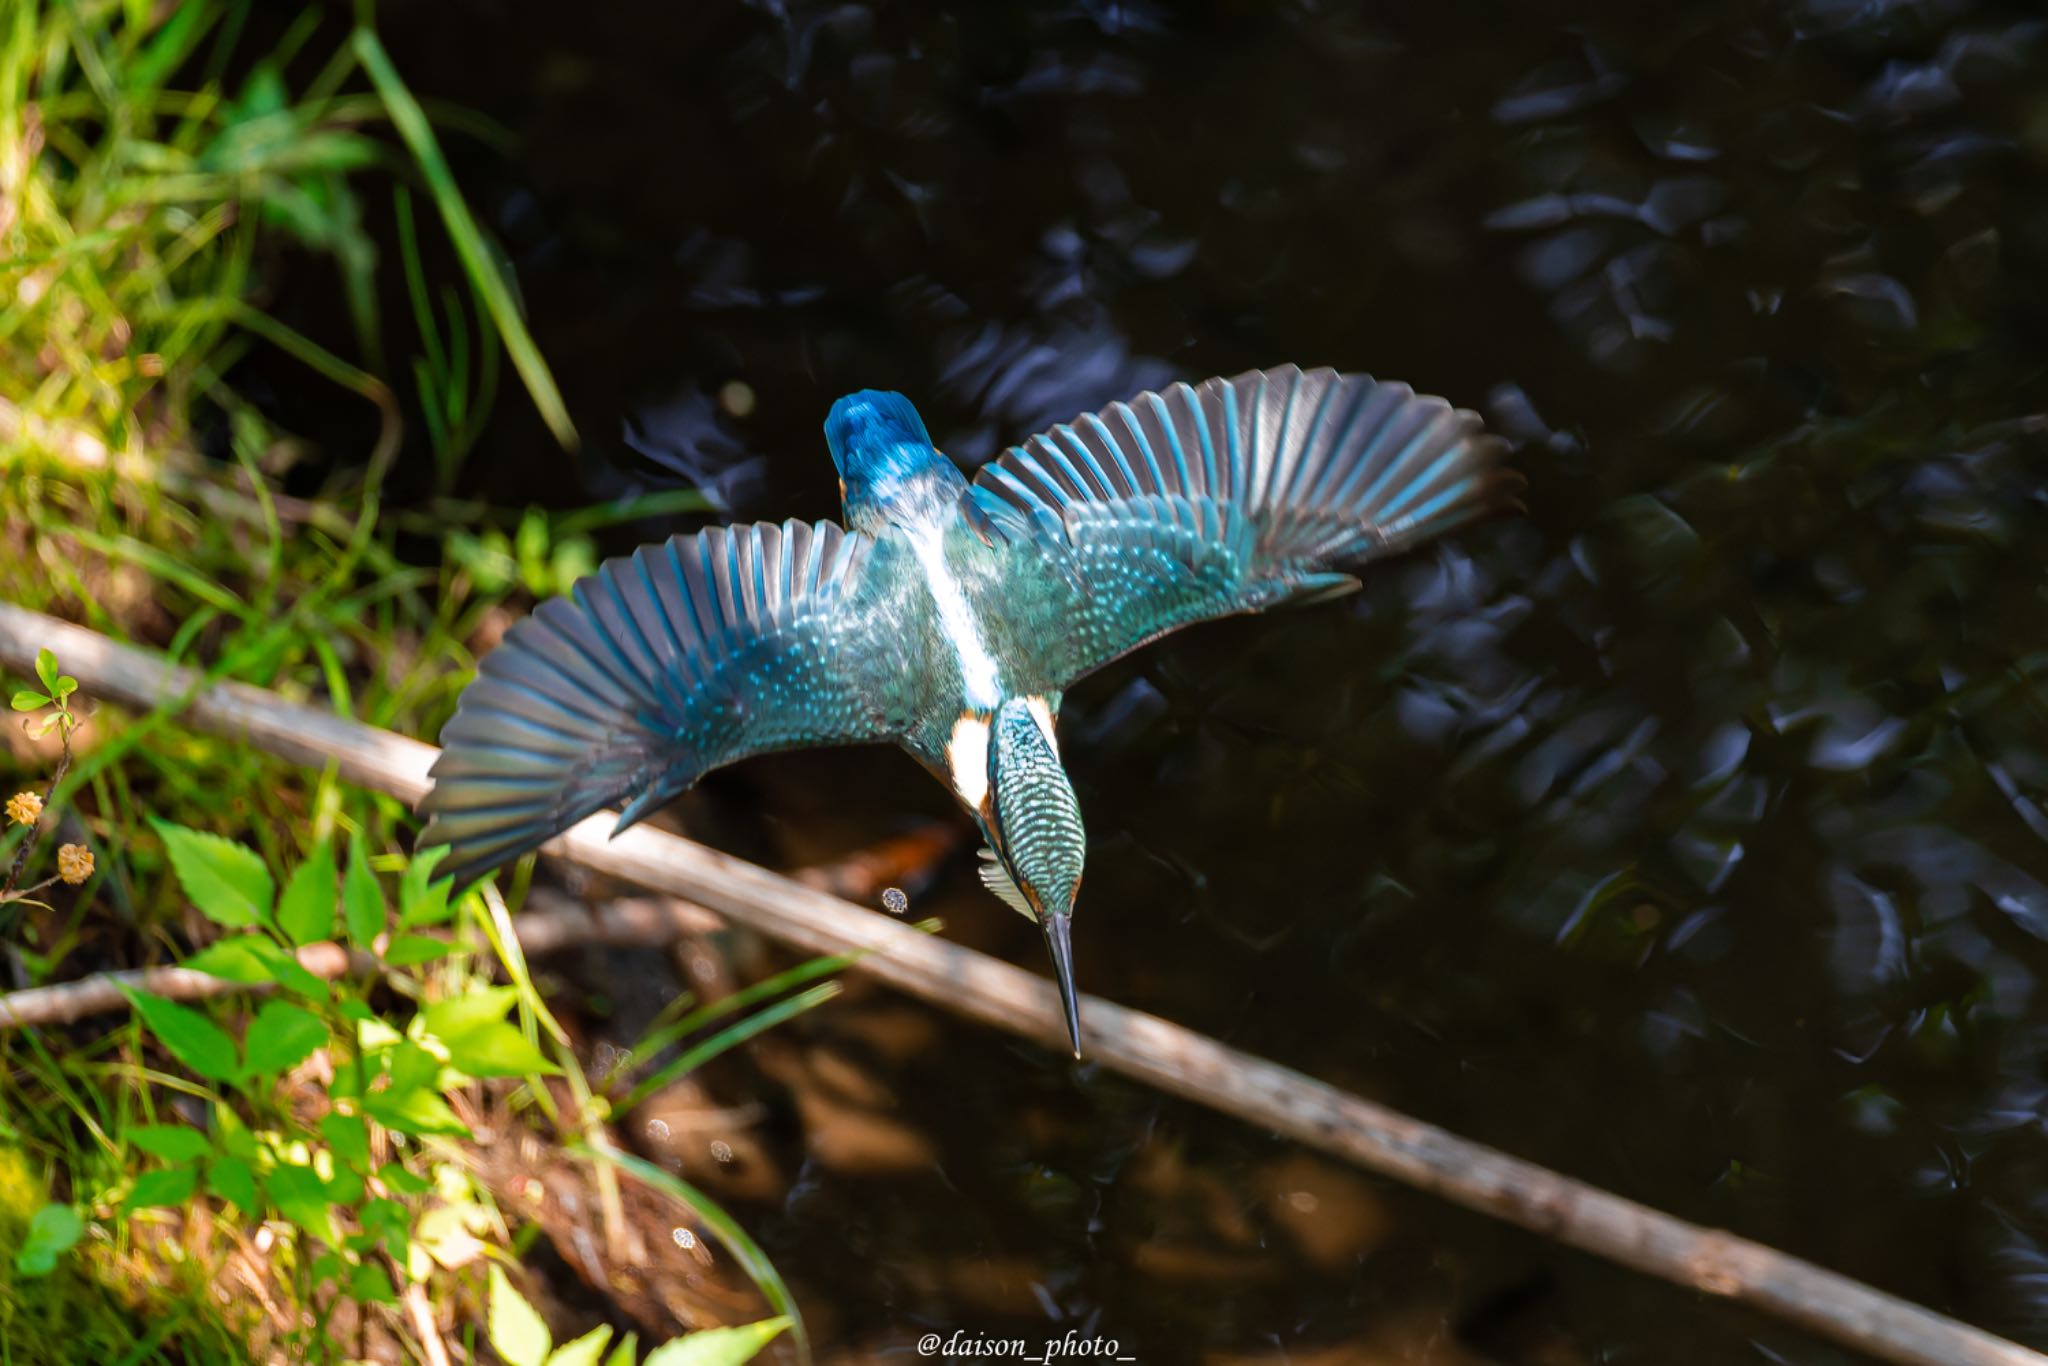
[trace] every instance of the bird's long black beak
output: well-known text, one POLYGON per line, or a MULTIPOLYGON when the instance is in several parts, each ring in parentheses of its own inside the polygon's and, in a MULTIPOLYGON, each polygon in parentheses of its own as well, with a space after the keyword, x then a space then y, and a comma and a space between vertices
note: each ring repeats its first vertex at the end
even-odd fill
POLYGON ((1047 915, 1041 920, 1062 1000, 1073 1053, 1077 1060, 1082 1058, 1077 996, 1074 983, 1070 937, 1070 918, 1065 915, 1047 915))

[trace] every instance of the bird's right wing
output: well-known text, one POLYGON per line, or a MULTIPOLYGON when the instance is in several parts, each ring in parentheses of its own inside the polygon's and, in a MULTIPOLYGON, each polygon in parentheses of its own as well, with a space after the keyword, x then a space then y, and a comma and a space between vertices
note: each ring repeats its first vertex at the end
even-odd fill
POLYGON ((1287 367, 1150 393, 1055 427, 987 463, 973 481, 969 496, 984 525, 1012 547, 1019 611, 1040 619, 1018 621, 1016 630, 1043 644, 1032 657, 1040 676, 1018 680, 1027 690, 1055 690, 1148 641, 1193 622, 1356 587, 1347 569, 1406 550, 1511 502, 1521 478, 1504 465, 1505 443, 1484 433, 1477 415, 1370 376, 1287 367))
POLYGON ((896 739, 908 721, 900 694, 903 664, 888 576, 865 573, 876 543, 827 521, 716 528, 670 539, 607 562, 565 597, 544 603, 485 658, 442 735, 443 750, 420 810, 430 818, 421 844, 452 846, 440 870, 461 885, 530 850, 594 811, 627 800, 620 830, 638 820, 718 766, 774 749, 896 739))

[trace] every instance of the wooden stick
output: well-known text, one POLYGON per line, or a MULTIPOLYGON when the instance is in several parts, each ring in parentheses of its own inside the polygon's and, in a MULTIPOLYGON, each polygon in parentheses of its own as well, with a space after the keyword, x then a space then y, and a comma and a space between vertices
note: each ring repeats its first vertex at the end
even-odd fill
POLYGON ((415 1281, 408 1285, 402 1297, 405 1307, 420 1341, 427 1366, 450 1366, 450 1357, 435 1320, 434 1310, 429 1300, 424 1283, 415 1281))
MULTIPOLYGON (((1086 996, 1081 1009, 1088 1052, 1102 1065, 1494 1217, 1688 1288, 1738 1301, 1881 1359, 1916 1366, 2048 1366, 2047 1356, 1747 1239, 1692 1224, 1469 1140, 1142 1012, 1086 996)), ((833 954, 867 951, 855 968, 956 1014, 1063 1049, 1066 1034, 1055 989, 1042 978, 684 839, 641 826, 609 839, 612 818, 600 815, 577 825, 550 848, 594 869, 691 901, 810 952, 833 954)), ((350 781, 416 801, 426 790, 433 747, 229 682, 197 691, 193 673, 69 623, 0 603, 0 663, 26 671, 38 646, 52 647, 86 692, 141 708, 191 693, 182 721, 311 766, 334 763, 350 781)))
MULTIPOLYGON (((630 898, 593 908, 545 889, 535 889, 515 926, 522 950, 533 957, 584 945, 659 947, 686 935, 719 928, 725 921, 703 909, 674 898, 630 898)), ((62 1024, 129 1008, 122 987, 141 989, 172 1000, 194 1001, 262 989, 182 968, 162 968, 96 973, 77 980, 0 994, 0 1032, 16 1028, 62 1024)), ((376 960, 367 953, 351 952, 336 943, 322 941, 295 950, 301 966, 329 981, 351 972, 367 975, 377 970, 376 960)))
MULTIPOLYGON (((198 1000, 255 989, 185 968, 161 967, 141 970, 97 973, 69 982, 20 990, 0 996, 0 1030, 60 1024, 128 1008, 122 987, 138 989, 173 1000, 198 1000)), ((337 945, 323 942, 298 949, 299 962, 320 976, 331 979, 343 975, 349 968, 349 954, 337 945)))

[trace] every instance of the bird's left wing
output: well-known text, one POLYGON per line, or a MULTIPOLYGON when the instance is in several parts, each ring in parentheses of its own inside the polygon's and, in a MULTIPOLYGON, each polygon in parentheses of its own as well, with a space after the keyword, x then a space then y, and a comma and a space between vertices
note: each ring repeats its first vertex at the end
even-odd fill
POLYGON ((452 846, 442 871, 464 885, 610 804, 627 801, 619 828, 632 824, 718 766, 769 750, 893 739, 905 726, 890 576, 866 573, 876 543, 828 521, 715 528, 670 539, 607 562, 564 597, 544 603, 485 658, 442 735, 443 750, 420 810, 430 818, 421 844, 452 846))
POLYGON ((992 460, 979 471, 968 494, 982 528, 1009 548, 1011 630, 1035 645, 1022 655, 1033 676, 1015 680, 1022 690, 1054 691, 1137 646, 1192 622, 1348 590, 1358 583, 1346 570, 1404 551, 1511 502, 1521 478, 1503 464, 1505 443, 1484 433, 1476 415, 1371 376, 1287 367, 1171 387, 1061 424, 992 460))

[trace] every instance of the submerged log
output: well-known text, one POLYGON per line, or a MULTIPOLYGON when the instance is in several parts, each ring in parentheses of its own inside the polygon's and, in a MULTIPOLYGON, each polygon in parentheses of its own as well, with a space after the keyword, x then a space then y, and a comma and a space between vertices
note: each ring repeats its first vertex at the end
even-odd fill
MULTIPOLYGON (((1087 995, 1080 1008, 1089 1055, 1101 1065, 1538 1234, 1697 1291, 1740 1302, 1883 1360, 1914 1366, 2048 1366, 2047 1356, 1756 1242, 1686 1222, 1455 1134, 1145 1013, 1087 995)), ((1067 1037, 1056 990, 1048 980, 685 839, 641 826, 610 839, 613 817, 600 814, 564 833, 548 850, 591 868, 690 901, 812 953, 865 953, 854 968, 951 1013, 1064 1050, 1067 1037)), ((416 802, 426 791, 434 747, 235 683, 207 683, 195 672, 57 619, 0 603, 0 664, 26 672, 39 646, 53 648, 87 694, 137 707, 177 709, 182 722, 311 767, 332 764, 351 782, 416 802)))

